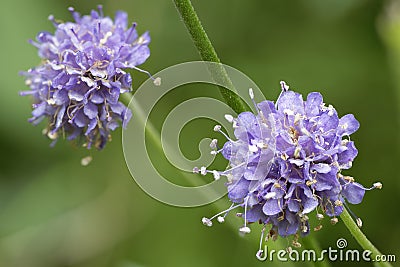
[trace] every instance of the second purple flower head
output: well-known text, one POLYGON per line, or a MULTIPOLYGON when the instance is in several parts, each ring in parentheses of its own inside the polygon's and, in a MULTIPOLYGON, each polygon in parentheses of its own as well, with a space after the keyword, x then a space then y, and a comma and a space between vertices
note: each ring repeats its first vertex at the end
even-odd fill
POLYGON ((119 11, 116 14, 114 20, 104 16, 100 5, 98 11, 92 10, 90 15, 81 16, 73 8, 69 8, 75 22, 59 22, 51 16, 49 18, 56 28, 55 33, 41 32, 37 35, 36 40, 31 42, 37 49, 42 61, 40 65, 23 73, 26 78, 26 84, 30 87, 30 91, 22 92, 21 95, 32 95, 34 100, 31 122, 36 124, 45 119, 49 120, 44 132, 54 142, 61 136, 65 136, 70 140, 77 139, 88 148, 95 147, 101 150, 111 138, 110 132, 117 128, 121 124, 125 127, 132 115, 130 110, 120 101, 120 95, 131 90, 132 76, 125 69, 134 69, 146 72, 136 67, 146 61, 150 54, 148 46, 150 39, 148 32, 138 37, 135 23, 129 26, 126 12, 119 11))

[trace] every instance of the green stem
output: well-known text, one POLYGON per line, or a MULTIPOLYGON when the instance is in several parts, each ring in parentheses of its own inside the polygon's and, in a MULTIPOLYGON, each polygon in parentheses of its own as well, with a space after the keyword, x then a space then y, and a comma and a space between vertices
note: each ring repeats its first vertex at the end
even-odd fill
MULTIPOLYGON (((346 226, 352 235, 363 249, 371 251, 372 255, 371 254, 371 259, 373 259, 378 255, 382 255, 380 251, 371 243, 365 235, 356 224, 347 210, 348 209, 344 209, 344 210, 340 216, 346 226)), ((376 266, 389 267, 393 266, 390 263, 386 262, 374 262, 375 267, 376 266)))
MULTIPOLYGON (((199 19, 192 5, 190 0, 174 0, 175 5, 186 27, 190 34, 197 49, 198 50, 203 61, 209 61, 219 63, 221 62, 211 42, 203 28, 199 19)), ((234 93, 235 91, 232 82, 226 72, 225 68, 221 64, 217 68, 210 70, 212 76, 215 80, 220 82, 234 91, 231 91, 223 87, 218 86, 221 94, 225 100, 225 101, 235 112, 239 113, 247 110, 246 106, 238 95, 234 93)))

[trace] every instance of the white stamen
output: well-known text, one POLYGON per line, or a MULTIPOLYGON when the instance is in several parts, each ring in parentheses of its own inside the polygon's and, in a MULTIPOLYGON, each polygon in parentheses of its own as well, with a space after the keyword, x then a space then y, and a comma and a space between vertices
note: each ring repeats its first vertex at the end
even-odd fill
POLYGON ((194 167, 193 169, 193 173, 199 173, 199 168, 198 167, 194 167))
POLYGON ((81 165, 84 166, 88 166, 92 160, 92 157, 90 156, 88 156, 81 159, 81 165))
POLYGON ((213 139, 210 144, 210 148, 212 149, 216 149, 217 148, 217 144, 218 140, 217 139, 213 139))
POLYGON ((233 203, 229 208, 216 214, 209 219, 209 220, 213 221, 212 220, 217 217, 221 217, 220 215, 224 214, 225 213, 224 217, 223 215, 222 217, 224 218, 230 211, 239 207, 241 207, 241 204, 236 205, 236 207, 233 203))
POLYGON ((373 187, 378 189, 382 189, 382 183, 380 182, 375 182, 373 185, 373 187))
POLYGON ((207 174, 207 171, 205 166, 202 166, 200 169, 200 174, 204 176, 207 174))
POLYGON ((215 180, 219 180, 220 178, 220 173, 217 171, 216 170, 212 171, 212 172, 215 180))
POLYGON ((348 139, 343 139, 341 142, 342 147, 343 146, 346 146, 349 141, 348 139))
POLYGON ((283 91, 288 91, 289 90, 289 86, 284 82, 286 81, 280 81, 280 84, 283 91))
POLYGON ((357 218, 356 221, 358 227, 361 228, 363 224, 361 219, 359 218, 357 218))
POLYGON ((338 219, 335 217, 330 220, 330 221, 332 225, 334 225, 338 223, 338 219))
POLYGON ((213 224, 211 220, 205 217, 202 218, 202 223, 206 226, 211 227, 213 224))
POLYGON ((318 213, 316 216, 318 220, 322 220, 324 218, 323 214, 318 213))
POLYGON ((256 146, 262 149, 264 149, 268 148, 268 144, 267 144, 262 141, 259 142, 255 145, 258 145, 256 146))
POLYGON ((154 79, 153 84, 156 86, 160 86, 161 84, 161 79, 162 78, 158 77, 154 79))
POLYGON ((137 39, 136 43, 139 44, 143 44, 145 41, 145 39, 141 36, 137 39))
POLYGON ((249 95, 251 99, 254 99, 254 93, 252 88, 249 88, 249 95))
POLYGON ((300 157, 301 147, 297 146, 294 152, 294 156, 296 159, 300 157))
POLYGON ((249 151, 255 153, 259 150, 258 149, 257 146, 253 145, 249 145, 249 151))
POLYGON ((220 131, 221 129, 221 125, 215 125, 213 130, 216 132, 220 131))
POLYGON ((272 198, 276 196, 276 192, 269 192, 264 196, 264 200, 265 198, 267 200, 272 198))
POLYGON ((248 234, 252 231, 251 230, 249 227, 245 226, 241 227, 239 230, 241 233, 248 234))
POLYGON ((234 119, 233 116, 229 114, 225 114, 224 116, 227 121, 231 123, 235 120, 234 119))
POLYGON ((342 201, 338 200, 337 200, 334 202, 335 206, 342 206, 343 205, 342 201))
POLYGON ((55 105, 56 103, 54 99, 52 98, 51 98, 46 101, 49 105, 55 105))
POLYGON ((294 115, 294 111, 293 111, 289 109, 284 109, 283 113, 286 115, 294 115))
POLYGON ((219 223, 224 223, 225 220, 223 216, 219 216, 218 215, 217 220, 219 223))
POLYGON ((301 217, 301 220, 304 221, 308 221, 309 219, 309 217, 305 214, 301 213, 300 212, 299 217, 301 217))
POLYGON ((103 45, 107 42, 108 38, 112 36, 112 32, 108 32, 103 36, 105 37, 100 40, 100 44, 103 45))
POLYGON ((294 120, 294 124, 296 124, 302 119, 302 115, 298 113, 296 113, 295 116, 294 120))
POLYGON ((52 140, 54 140, 58 138, 58 136, 57 132, 52 133, 50 130, 47 134, 48 138, 52 140))

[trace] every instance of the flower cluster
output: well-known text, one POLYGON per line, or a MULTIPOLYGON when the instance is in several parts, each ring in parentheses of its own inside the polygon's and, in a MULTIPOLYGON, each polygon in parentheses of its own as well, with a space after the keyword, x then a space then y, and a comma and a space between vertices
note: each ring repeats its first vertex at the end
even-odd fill
POLYGON ((128 28, 127 14, 120 11, 116 13, 114 22, 111 18, 104 16, 100 5, 98 11, 92 10, 90 15, 81 16, 72 8, 68 8, 75 21, 62 23, 55 20, 53 16, 48 17, 56 28, 55 33, 41 32, 37 35, 36 41, 30 41, 38 49, 38 53, 42 60, 42 64, 23 73, 26 78, 26 84, 30 87, 30 91, 21 92, 21 95, 32 95, 34 100, 32 117, 29 121, 36 124, 45 118, 49 121, 44 133, 55 142, 59 136, 67 136, 68 140, 78 139, 88 148, 94 146, 101 150, 110 138, 110 131, 116 129, 122 123, 124 128, 132 115, 130 111, 119 99, 120 95, 131 90, 132 78, 124 69, 134 69, 148 73, 136 67, 141 64, 149 57, 150 53, 148 46, 150 38, 147 32, 138 38, 134 23, 128 28))
MULTIPOLYGON (((236 118, 226 114, 226 119, 233 124, 235 140, 230 139, 217 124, 214 130, 222 133, 228 139, 222 148, 218 149, 216 138, 211 142, 212 154, 221 153, 229 162, 229 168, 224 171, 208 170, 204 167, 193 170, 202 174, 212 173, 216 179, 226 175, 228 181, 226 184, 229 198, 233 204, 230 208, 210 218, 203 218, 203 223, 208 226, 212 226, 212 220, 217 217, 219 222, 223 222, 229 211, 239 207, 244 208, 244 213, 239 213, 244 219, 244 224, 239 230, 243 233, 250 233, 248 223, 259 222, 265 225, 262 234, 262 238, 267 224, 271 225, 269 237, 296 235, 292 245, 300 245, 297 241, 298 232, 304 236, 310 232, 309 215, 315 209, 317 218, 321 220, 326 213, 334 224, 339 220, 335 217, 341 214, 346 203, 357 204, 361 202, 366 190, 383 187, 379 181, 370 188, 365 188, 349 176, 343 175, 342 170, 350 169, 358 151, 349 136, 359 129, 359 123, 351 113, 339 118, 333 106, 324 104, 321 94, 316 92, 310 93, 304 102, 302 95, 290 90, 285 83, 281 81, 282 91, 276 103, 267 100, 256 105, 251 88, 250 94, 258 113, 243 112, 236 118)), ((360 219, 356 218, 360 228, 362 223, 360 219)), ((319 224, 314 230, 318 230, 323 226, 319 224)), ((260 246, 259 256, 262 251, 260 246)))

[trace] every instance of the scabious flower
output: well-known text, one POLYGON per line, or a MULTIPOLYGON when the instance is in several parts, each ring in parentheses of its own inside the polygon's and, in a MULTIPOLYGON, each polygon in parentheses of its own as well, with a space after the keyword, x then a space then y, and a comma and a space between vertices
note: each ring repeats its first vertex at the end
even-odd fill
POLYGON ((131 90, 132 78, 124 69, 134 69, 148 73, 138 68, 150 55, 148 46, 150 38, 147 32, 138 38, 135 22, 128 28, 127 13, 120 11, 116 13, 114 21, 110 18, 103 16, 102 6, 98 6, 98 11, 92 10, 90 15, 82 16, 72 8, 68 8, 76 22, 60 22, 55 20, 53 16, 49 17, 56 29, 54 34, 47 32, 40 32, 32 43, 38 49, 38 53, 42 60, 42 64, 21 74, 26 77, 26 84, 30 87, 30 91, 21 92, 21 95, 32 95, 34 100, 31 122, 36 125, 46 117, 49 123, 43 133, 55 142, 61 136, 66 136, 69 140, 78 139, 88 148, 94 146, 101 150, 111 137, 110 132, 116 129, 121 123, 124 128, 131 117, 131 111, 120 101, 120 95, 131 90))
MULTIPOLYGON (((256 105, 251 88, 250 94, 258 113, 245 112, 240 113, 237 118, 227 114, 225 118, 233 124, 235 139, 231 139, 221 131, 221 126, 217 125, 214 130, 222 133, 228 139, 222 148, 218 149, 216 138, 211 142, 212 154, 221 153, 229 162, 229 167, 226 171, 208 170, 204 167, 195 168, 194 172, 203 174, 212 173, 216 179, 226 175, 228 196, 232 204, 230 208, 211 217, 202 219, 203 225, 212 226, 212 220, 217 217, 219 222, 223 222, 229 211, 241 207, 245 212, 237 214, 244 218, 244 225, 238 230, 243 233, 250 233, 248 223, 257 222, 264 224, 261 236, 262 240, 267 224, 271 226, 267 238, 276 239, 278 235, 283 237, 294 235, 293 246, 301 246, 297 239, 299 233, 304 236, 310 233, 309 214, 316 209, 316 217, 321 220, 325 214, 330 217, 333 224, 338 222, 337 216, 341 214, 346 203, 357 204, 361 202, 366 190, 383 187, 378 181, 370 188, 365 188, 351 177, 341 173, 350 168, 358 152, 349 136, 359 129, 359 123, 351 113, 339 118, 333 106, 325 104, 320 93, 314 92, 309 94, 306 100, 299 94, 290 90, 285 83, 281 82, 282 91, 276 103, 267 100, 256 105)), ((257 253, 258 258, 263 253, 260 239, 260 249, 257 253)), ((322 229, 320 223, 314 230, 322 229)), ((362 223, 356 216, 360 228, 362 223)))

